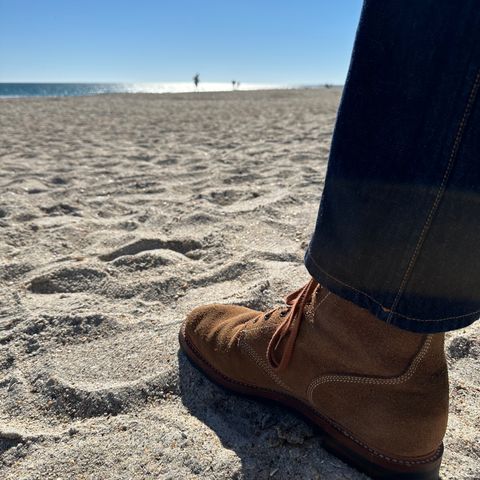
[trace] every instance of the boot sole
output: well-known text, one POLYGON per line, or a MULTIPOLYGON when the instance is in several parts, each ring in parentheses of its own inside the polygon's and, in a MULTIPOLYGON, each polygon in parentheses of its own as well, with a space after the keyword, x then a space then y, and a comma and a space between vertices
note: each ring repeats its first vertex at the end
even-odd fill
POLYGON ((443 444, 434 452, 426 456, 411 458, 388 456, 369 447, 356 438, 332 420, 318 412, 300 400, 287 394, 242 383, 224 375, 213 367, 199 353, 192 342, 185 333, 183 324, 179 334, 179 343, 190 362, 216 384, 230 391, 256 399, 273 401, 284 405, 305 417, 319 429, 323 447, 328 451, 352 467, 376 480, 439 480, 439 473, 443 452, 443 444))

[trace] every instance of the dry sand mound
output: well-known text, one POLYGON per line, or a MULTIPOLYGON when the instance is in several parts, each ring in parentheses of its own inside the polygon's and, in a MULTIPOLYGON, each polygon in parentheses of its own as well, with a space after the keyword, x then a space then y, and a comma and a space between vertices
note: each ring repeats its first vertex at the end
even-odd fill
MULTIPOLYGON (((235 302, 255 308, 269 307, 308 278, 301 260, 313 226, 323 183, 329 144, 340 91, 323 90, 184 95, 125 95, 84 98, 1 100, 0 110, 0 479, 356 479, 365 478, 323 451, 313 429, 286 410, 229 395, 201 376, 178 351, 177 333, 186 311, 202 302, 235 302)), ((480 463, 479 385, 480 324, 448 336, 452 391, 451 415, 443 479, 479 479, 480 463)))

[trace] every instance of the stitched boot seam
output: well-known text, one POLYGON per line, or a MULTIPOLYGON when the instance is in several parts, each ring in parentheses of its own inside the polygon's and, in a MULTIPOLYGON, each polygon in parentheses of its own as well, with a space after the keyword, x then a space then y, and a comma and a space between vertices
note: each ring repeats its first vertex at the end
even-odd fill
POLYGON ((313 380, 308 387, 307 392, 307 397, 313 406, 314 404, 313 395, 316 388, 322 384, 335 382, 380 385, 397 385, 407 382, 415 373, 419 365, 427 354, 431 344, 433 337, 430 333, 426 339, 420 350, 412 361, 406 372, 398 376, 386 378, 384 377, 378 377, 351 375, 334 374, 330 375, 322 375, 313 380))
POLYGON ((246 337, 246 331, 243 331, 239 339, 239 346, 243 346, 245 351, 248 355, 257 365, 265 373, 278 385, 287 391, 292 393, 291 389, 270 369, 268 365, 257 353, 248 343, 246 337))

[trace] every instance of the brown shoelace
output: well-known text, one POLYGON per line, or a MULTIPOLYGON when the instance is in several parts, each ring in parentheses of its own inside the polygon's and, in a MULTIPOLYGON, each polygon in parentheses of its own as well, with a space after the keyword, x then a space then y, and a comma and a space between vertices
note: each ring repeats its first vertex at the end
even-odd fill
POLYGON ((272 337, 267 348, 267 357, 272 368, 277 371, 281 371, 287 367, 291 359, 303 316, 304 307, 318 285, 318 282, 312 278, 306 285, 288 295, 285 300, 286 303, 290 308, 284 320, 278 327, 272 337), (275 353, 281 342, 288 335, 284 348, 279 360, 275 357, 275 353))

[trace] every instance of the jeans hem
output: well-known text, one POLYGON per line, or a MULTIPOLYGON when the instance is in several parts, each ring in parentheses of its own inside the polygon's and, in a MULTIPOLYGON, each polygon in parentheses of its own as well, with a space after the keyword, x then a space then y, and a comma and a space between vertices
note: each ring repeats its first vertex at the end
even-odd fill
POLYGON ((360 307, 366 309, 379 319, 404 330, 406 330, 417 333, 438 333, 463 328, 469 326, 477 320, 479 316, 478 312, 466 315, 459 318, 431 320, 427 319, 412 319, 391 311, 381 305, 366 294, 346 285, 328 274, 318 266, 318 262, 313 259, 311 252, 308 249, 305 254, 304 261, 305 266, 311 276, 323 286, 336 295, 355 304, 360 307))

